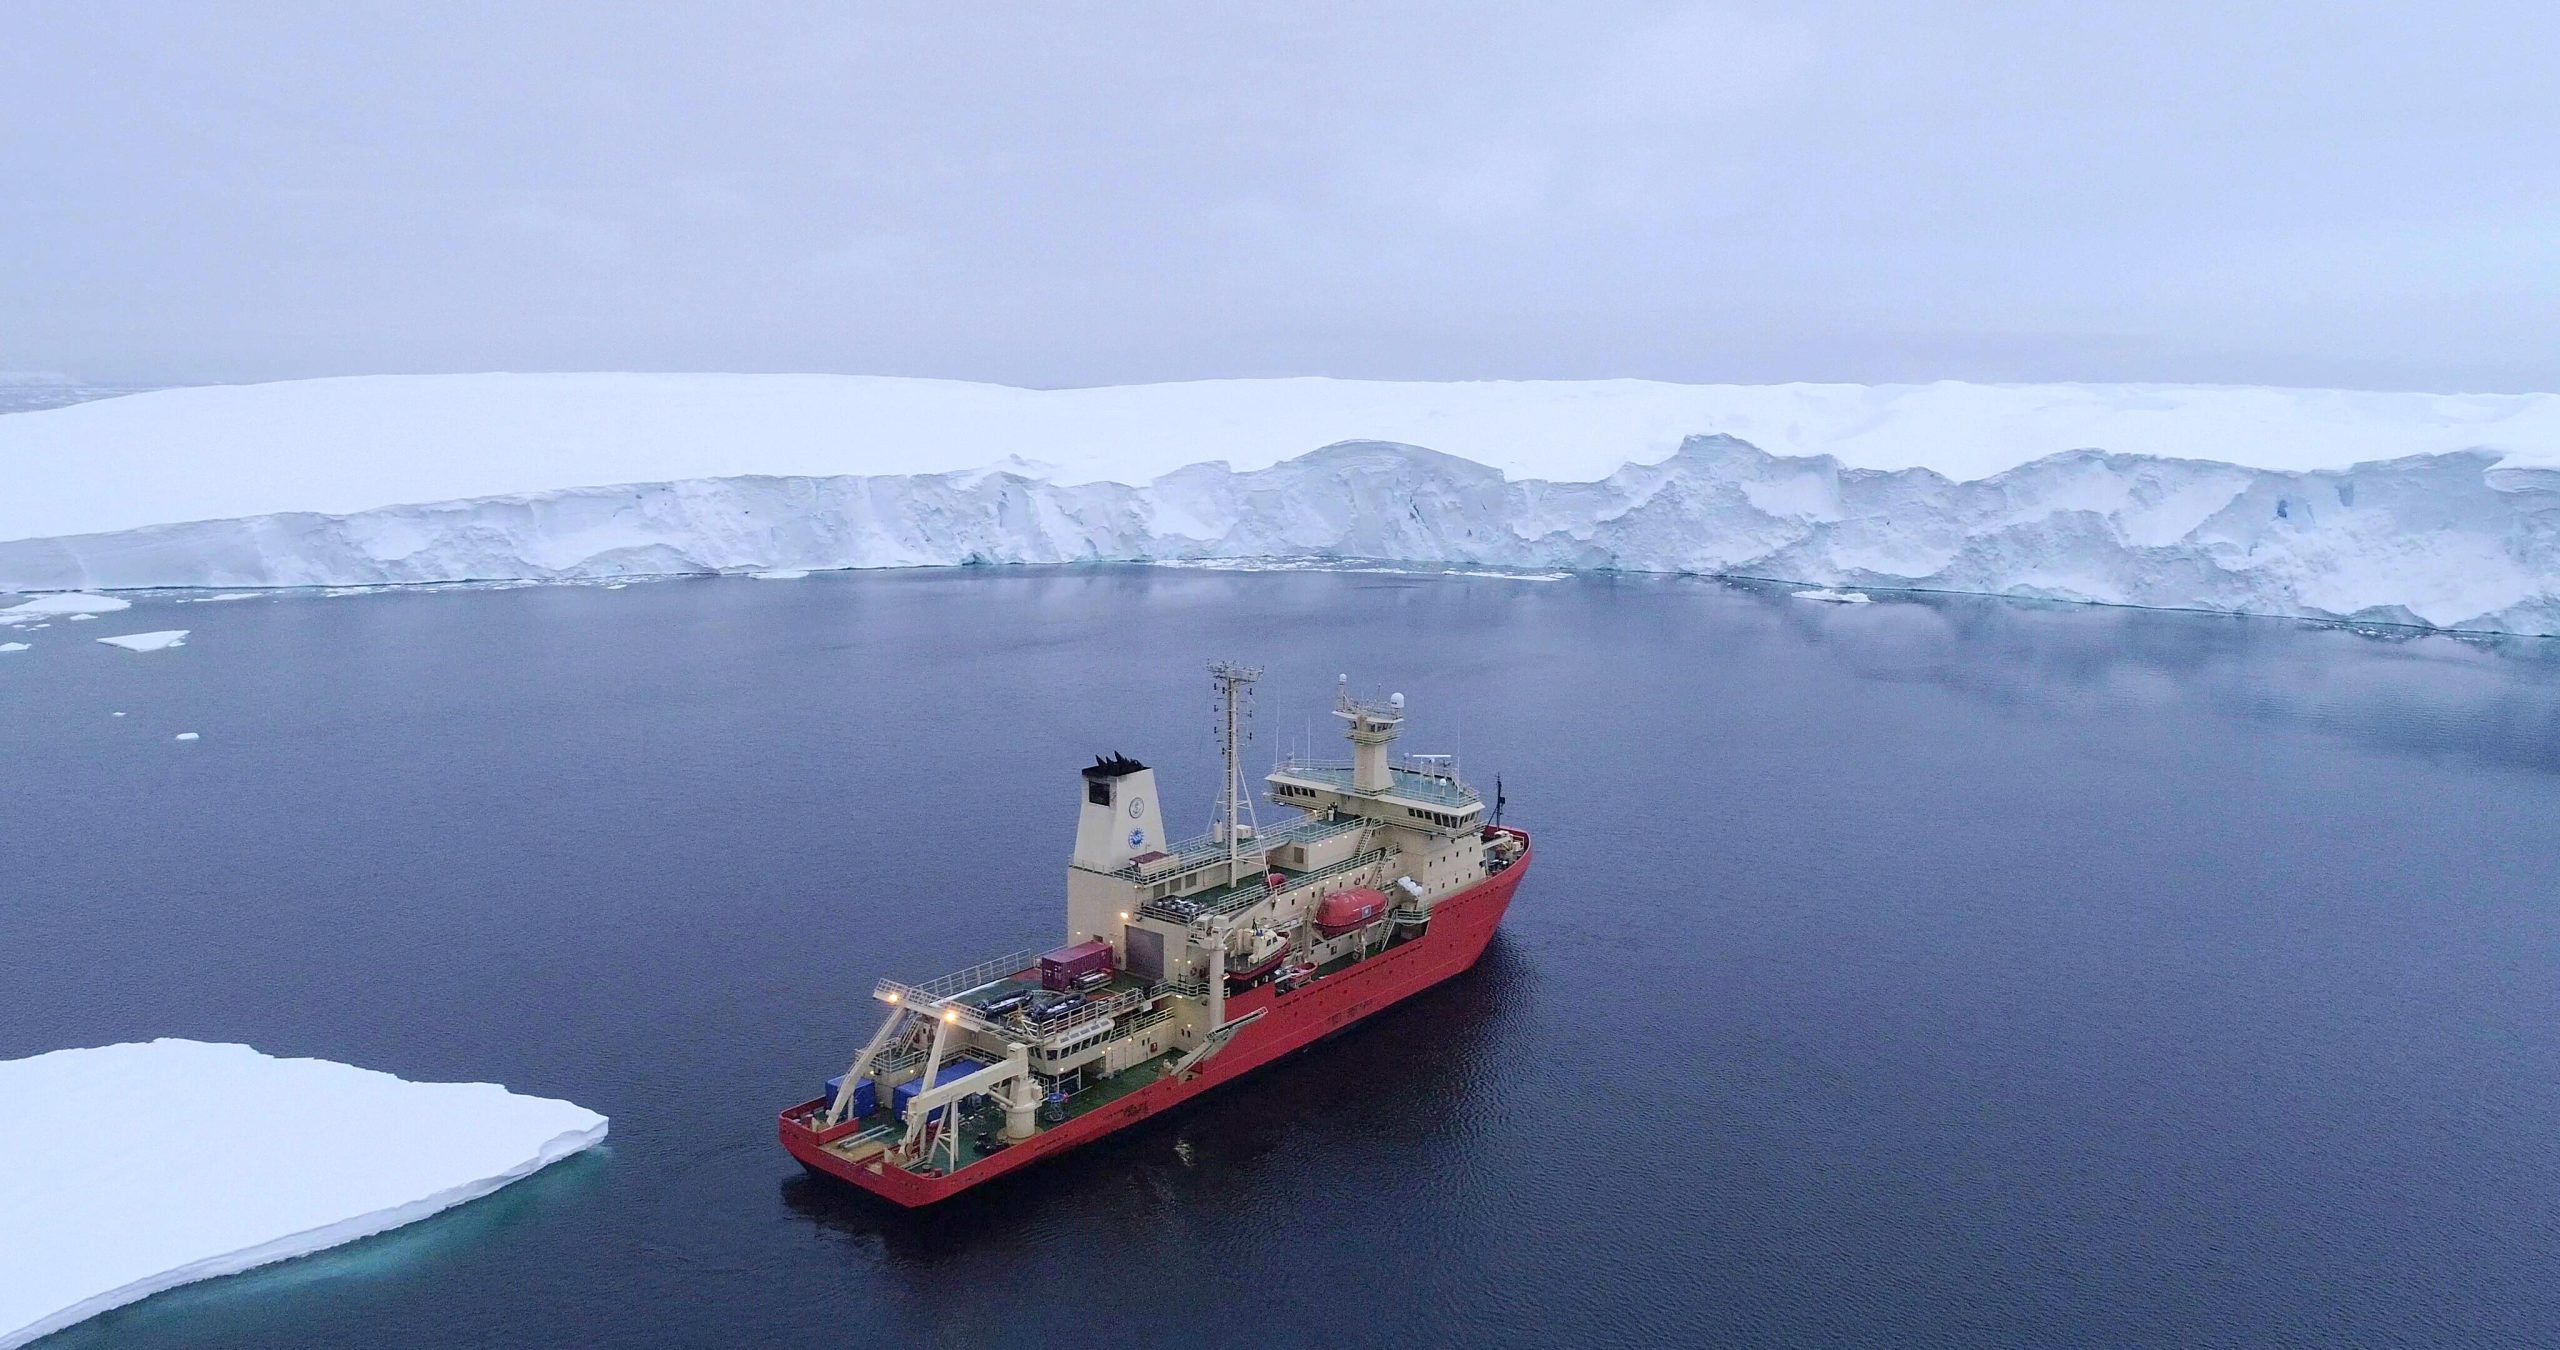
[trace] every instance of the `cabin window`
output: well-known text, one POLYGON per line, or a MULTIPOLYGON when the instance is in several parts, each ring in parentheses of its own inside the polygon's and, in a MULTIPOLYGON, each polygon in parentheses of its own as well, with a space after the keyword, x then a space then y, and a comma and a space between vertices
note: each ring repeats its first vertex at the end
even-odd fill
POLYGON ((1088 779, 1088 800, 1091 804, 1107 806, 1111 805, 1111 793, 1109 781, 1100 779, 1088 779))

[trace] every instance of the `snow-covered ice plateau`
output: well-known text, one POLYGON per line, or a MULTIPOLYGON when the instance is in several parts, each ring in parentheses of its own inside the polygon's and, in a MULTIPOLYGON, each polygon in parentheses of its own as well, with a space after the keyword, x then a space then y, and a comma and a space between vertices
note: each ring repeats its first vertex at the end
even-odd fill
POLYGON ((1918 589, 2535 633, 2560 633, 2560 395, 2478 396, 2158 385, 1685 386, 1634 381, 1425 384, 1293 379, 1036 391, 938 381, 819 376, 492 375, 358 378, 165 391, 0 418, 0 475, 43 488, 1 498, 0 586, 16 590, 331 586, 986 563, 1343 559, 1518 571, 1644 570, 1759 577, 1836 588, 1918 589))
POLYGON ((327 1060, 271 1058, 247 1046, 166 1040, 60 1051, 0 1064, 0 1299, 0 1350, 6 1350, 158 1291, 307 1254, 416 1221, 496 1190, 604 1139, 608 1120, 566 1101, 518 1095, 492 1084, 417 1083, 327 1060), (150 1102, 183 1103, 183 1114, 138 1107, 150 1102))

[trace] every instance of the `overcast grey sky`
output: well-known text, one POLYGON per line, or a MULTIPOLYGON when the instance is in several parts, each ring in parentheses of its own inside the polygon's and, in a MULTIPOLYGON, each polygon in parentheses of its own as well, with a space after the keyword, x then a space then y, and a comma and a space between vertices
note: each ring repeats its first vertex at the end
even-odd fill
POLYGON ((1422 378, 1643 376, 1689 380, 2162 379, 2508 391, 2560 385, 2560 4, 2143 3, 1241 4, 140 4, 23 0, 0 8, 0 368, 143 380, 229 380, 377 371, 596 369, 811 370, 938 375, 1043 385, 1293 373, 1422 378))

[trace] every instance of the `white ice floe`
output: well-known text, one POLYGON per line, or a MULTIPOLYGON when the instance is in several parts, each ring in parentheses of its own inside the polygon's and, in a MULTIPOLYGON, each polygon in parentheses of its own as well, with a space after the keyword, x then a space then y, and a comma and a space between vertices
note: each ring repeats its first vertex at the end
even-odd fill
POLYGON ((40 595, 15 605, 0 609, 0 623, 23 624, 65 615, 79 617, 120 611, 130 608, 130 602, 117 597, 90 594, 67 593, 40 595))
POLYGON ((6 1350, 154 1292, 321 1250, 422 1219, 505 1186, 605 1138, 607 1119, 566 1101, 517 1095, 492 1084, 418 1083, 326 1060, 273 1058, 246 1046, 165 1039, 0 1061, 0 1350, 6 1350))
POLYGON ((1845 591, 1823 588, 1812 588, 1793 592, 1794 598, 1805 600, 1839 604, 1863 604, 1870 603, 1871 598, 1861 591, 1845 591))
POLYGON ((749 574, 756 579, 773 580, 789 580, 804 579, 811 573, 805 569, 771 569, 749 574))
POLYGON ((184 645, 184 640, 191 630, 160 630, 149 632, 98 638, 98 642, 136 652, 152 652, 184 645))
POLYGON ((88 613, 79 613, 67 616, 67 621, 71 622, 92 621, 98 618, 98 614, 88 613))
POLYGON ((189 731, 176 734, 173 739, 179 741, 195 741, 200 739, 199 733, 189 731))
POLYGON ((10 642, 0 643, 0 652, 11 652, 29 650, 31 645, 23 642, 10 641, 10 642))
POLYGON ((214 603, 238 601, 259 597, 259 592, 227 592, 218 594, 187 598, 180 603, 214 603))
POLYGON ((1254 559, 1352 560, 1513 573, 1659 571, 2439 626, 2560 634, 2560 399, 2169 385, 1683 386, 1634 381, 1431 384, 1292 379, 1039 391, 922 380, 776 376, 492 375, 358 378, 153 393, 0 419, 0 480, 45 485, 0 498, 1 585, 21 588, 331 586, 1000 563, 1254 559))

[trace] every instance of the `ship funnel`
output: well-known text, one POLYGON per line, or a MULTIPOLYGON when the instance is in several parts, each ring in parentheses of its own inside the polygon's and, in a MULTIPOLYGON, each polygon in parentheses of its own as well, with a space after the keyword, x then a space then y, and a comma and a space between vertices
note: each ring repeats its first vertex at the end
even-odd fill
POLYGON ((1097 871, 1112 872, 1140 854, 1163 849, 1165 841, 1153 770, 1136 760, 1116 753, 1100 757, 1081 773, 1082 796, 1073 860, 1075 866, 1097 871))

